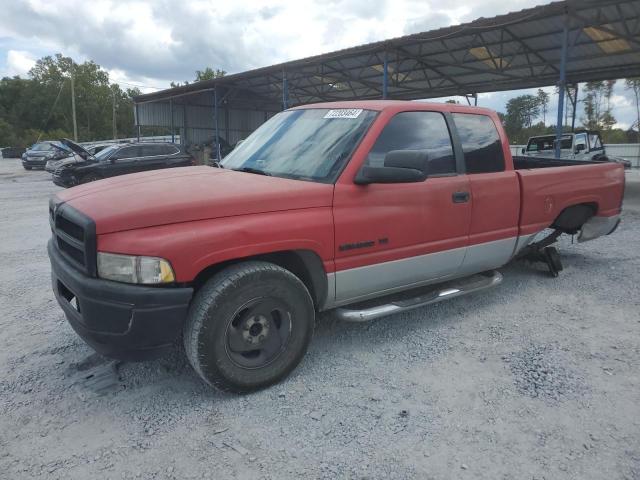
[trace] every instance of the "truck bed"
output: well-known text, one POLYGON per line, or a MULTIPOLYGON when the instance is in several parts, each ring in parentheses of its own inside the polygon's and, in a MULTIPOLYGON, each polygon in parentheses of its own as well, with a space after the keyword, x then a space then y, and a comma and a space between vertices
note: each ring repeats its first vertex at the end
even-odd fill
POLYGON ((607 217, 619 214, 625 182, 624 167, 620 164, 603 161, 580 161, 561 159, 521 157, 513 156, 513 162, 520 184, 521 200, 520 223, 520 233, 525 235, 536 232, 548 227, 554 219, 558 217, 563 210, 573 205, 587 205, 593 208, 593 215, 607 217))

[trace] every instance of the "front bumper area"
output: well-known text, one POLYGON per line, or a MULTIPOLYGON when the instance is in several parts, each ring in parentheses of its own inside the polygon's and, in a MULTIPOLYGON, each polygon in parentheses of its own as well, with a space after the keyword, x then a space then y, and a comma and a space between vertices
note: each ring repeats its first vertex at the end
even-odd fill
POLYGON ((157 357, 166 352, 180 335, 193 293, 193 288, 150 287, 126 284, 90 277, 78 271, 65 260, 50 240, 48 244, 48 250, 52 271, 52 284, 55 295, 71 326, 82 339, 100 354, 122 360, 143 360, 157 357))
POLYGON ((45 158, 39 159, 41 158, 30 158, 24 159, 23 157, 22 162, 23 167, 40 168, 45 168, 46 164, 49 159, 45 158))
POLYGON ((74 175, 67 173, 59 174, 61 173, 52 173, 52 180, 55 185, 60 186, 65 188, 69 188, 76 185, 78 183, 74 175))

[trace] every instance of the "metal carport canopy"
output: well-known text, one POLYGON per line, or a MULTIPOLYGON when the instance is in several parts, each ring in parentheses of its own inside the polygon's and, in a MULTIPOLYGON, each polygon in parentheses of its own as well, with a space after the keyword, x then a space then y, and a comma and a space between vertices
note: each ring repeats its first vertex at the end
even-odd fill
POLYGON ((134 99, 136 103, 160 101, 218 88, 239 100, 249 91, 253 98, 289 106, 324 101, 374 98, 419 99, 555 85, 560 81, 563 41, 566 37, 566 83, 572 83, 640 76, 640 0, 564 0, 486 19, 481 18, 472 22, 359 46, 139 96, 134 99))

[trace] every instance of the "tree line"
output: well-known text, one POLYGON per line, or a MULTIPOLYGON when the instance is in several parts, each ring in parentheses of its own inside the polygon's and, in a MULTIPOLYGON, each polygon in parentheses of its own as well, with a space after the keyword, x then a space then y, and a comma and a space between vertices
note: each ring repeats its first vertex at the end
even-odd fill
MULTIPOLYGON (((588 82, 584 84, 567 86, 567 94, 565 98, 565 113, 563 121, 563 131, 571 131, 572 118, 575 113, 575 128, 581 128, 601 131, 604 143, 625 143, 640 142, 640 78, 624 79, 625 89, 632 92, 636 108, 636 120, 628 129, 614 128, 617 121, 613 114, 613 107, 611 101, 615 80, 606 81, 588 82), (577 88, 582 90, 581 99, 577 99, 577 88)), ((540 88, 535 95, 520 95, 509 100, 506 105, 505 112, 499 114, 511 142, 518 144, 526 143, 527 139, 532 136, 555 133, 555 124, 547 125, 549 94, 540 88)))
POLYGON ((93 61, 77 63, 70 58, 59 54, 40 58, 28 74, 28 78, 8 77, 0 79, 0 146, 28 146, 40 139, 74 138, 71 102, 71 75, 74 85, 78 141, 87 141, 128 137, 134 135, 133 97, 141 93, 138 88, 128 88, 124 90, 117 84, 109 82, 109 74, 93 61))
MULTIPOLYGON (((79 142, 132 137, 136 135, 133 98, 142 92, 136 87, 123 89, 116 83, 110 82, 108 73, 93 61, 77 63, 72 58, 57 54, 39 59, 24 79, 19 76, 5 77, 0 80, 0 146, 28 146, 39 140, 63 138, 74 138, 72 107, 72 88, 75 95, 77 134, 79 142)), ((195 72, 195 81, 207 80, 225 75, 225 71, 208 67, 195 72)), ((147 134, 167 134, 163 129, 148 129, 147 134)), ((171 82, 172 87, 182 84, 171 82)))

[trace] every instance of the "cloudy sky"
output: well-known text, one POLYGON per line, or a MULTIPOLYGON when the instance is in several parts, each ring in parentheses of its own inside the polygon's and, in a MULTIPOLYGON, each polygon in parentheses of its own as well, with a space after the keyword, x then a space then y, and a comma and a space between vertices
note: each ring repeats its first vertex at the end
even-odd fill
MULTIPOLYGON (((135 85, 148 92, 167 87, 170 81, 192 80, 195 70, 209 66, 233 73, 379 40, 432 29, 522 9, 546 2, 541 0, 317 0, 146 0, 140 1, 78 0, 0 0, 0 76, 26 74, 37 58, 59 52, 78 60, 92 59, 108 71, 112 80, 124 86, 135 85)), ((630 95, 619 81, 613 100, 614 114, 622 128, 634 122, 635 114, 630 95)), ((502 111, 508 99, 524 91, 485 94, 480 97, 481 105, 502 111)), ((553 95, 551 110, 556 110, 553 95)))

